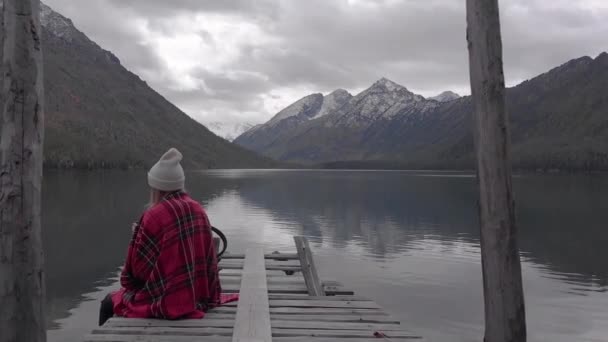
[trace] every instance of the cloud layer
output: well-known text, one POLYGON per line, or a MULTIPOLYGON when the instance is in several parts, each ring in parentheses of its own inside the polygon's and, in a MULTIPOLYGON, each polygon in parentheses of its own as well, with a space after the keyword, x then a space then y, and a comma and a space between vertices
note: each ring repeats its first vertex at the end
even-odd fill
MULTIPOLYGON (((47 4, 74 21, 75 25, 103 47, 115 53, 126 67, 138 74, 154 88, 190 115, 203 122, 263 122, 289 103, 313 92, 330 92, 338 87, 357 92, 381 77, 387 77, 425 96, 435 95, 445 90, 468 93, 468 65, 465 36, 465 0, 319 0, 297 1, 249 0, 129 0, 46 0, 47 4)), ((501 14, 507 83, 511 85, 541 73, 570 59, 586 55, 594 56, 608 48, 608 5, 605 0, 501 0, 501 14)))

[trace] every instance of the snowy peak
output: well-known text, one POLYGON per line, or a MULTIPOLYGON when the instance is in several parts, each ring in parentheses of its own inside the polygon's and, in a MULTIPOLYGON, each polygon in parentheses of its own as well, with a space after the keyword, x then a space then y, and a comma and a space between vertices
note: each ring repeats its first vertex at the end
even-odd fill
POLYGON ((389 118, 395 116, 405 109, 417 106, 423 103, 428 102, 420 95, 415 94, 411 92, 406 88, 386 78, 382 78, 373 84, 367 89, 357 95, 334 116, 328 126, 342 125, 351 126, 369 125, 369 123, 382 118, 389 118))
POLYGON ((256 134, 265 134, 271 131, 278 135, 283 129, 291 129, 312 120, 334 114, 354 97, 344 89, 338 89, 325 96, 319 93, 309 95, 299 100, 282 110, 266 123, 261 125, 254 126, 247 130, 243 131, 241 135, 234 139, 238 142, 256 134))
POLYGON ((407 88, 384 77, 374 83, 369 89, 375 89, 387 91, 391 92, 398 91, 408 91, 407 88))
POLYGON ((373 95, 372 98, 375 97, 391 98, 396 101, 417 102, 425 100, 423 96, 415 94, 407 89, 407 88, 399 84, 388 79, 383 77, 377 81, 368 88, 356 96, 356 98, 364 98, 373 95))
POLYGON ((347 103, 353 96, 347 91, 343 89, 338 89, 324 97, 322 106, 317 114, 312 118, 317 118, 325 116, 335 112, 347 103))
POLYGON ((323 103, 324 98, 322 94, 318 93, 306 96, 282 110, 273 117, 268 123, 268 125, 276 125, 281 121, 288 118, 299 116, 304 116, 308 119, 313 117, 317 114, 321 107, 323 103))
POLYGON ((440 102, 447 102, 455 100, 461 97, 457 94, 451 91, 445 91, 440 94, 436 96, 429 98, 430 100, 434 100, 440 102))

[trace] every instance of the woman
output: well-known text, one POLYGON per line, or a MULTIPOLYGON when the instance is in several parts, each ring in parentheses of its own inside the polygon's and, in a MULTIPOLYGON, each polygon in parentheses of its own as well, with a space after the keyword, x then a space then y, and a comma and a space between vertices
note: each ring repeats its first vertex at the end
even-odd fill
POLYGON ((151 205, 143 214, 139 222, 135 224, 124 267, 120 279, 121 289, 107 296, 102 302, 99 321, 100 326, 115 314, 122 317, 175 319, 184 318, 202 318, 206 310, 220 304, 221 289, 218 271, 218 264, 209 221, 203 208, 184 191, 185 176, 180 163, 182 156, 178 149, 171 148, 148 172, 148 183, 151 189, 151 205))

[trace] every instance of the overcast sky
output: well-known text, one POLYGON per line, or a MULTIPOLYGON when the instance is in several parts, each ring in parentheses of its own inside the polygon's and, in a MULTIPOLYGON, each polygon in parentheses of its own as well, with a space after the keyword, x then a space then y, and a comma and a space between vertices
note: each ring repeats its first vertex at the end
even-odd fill
MULTIPOLYGON (((47 4, 74 21, 77 27, 104 48, 116 54, 125 66, 190 115, 202 121, 246 121, 256 123, 267 120, 279 110, 303 96, 316 92, 327 93, 339 87, 355 93, 367 87, 380 77, 386 77, 423 96, 432 96, 446 89, 465 94, 469 93, 465 24, 465 0, 159 0, 45 0, 47 4)), ((500 0, 507 84, 513 85, 567 61, 584 55, 595 56, 608 49, 608 0, 500 0)))

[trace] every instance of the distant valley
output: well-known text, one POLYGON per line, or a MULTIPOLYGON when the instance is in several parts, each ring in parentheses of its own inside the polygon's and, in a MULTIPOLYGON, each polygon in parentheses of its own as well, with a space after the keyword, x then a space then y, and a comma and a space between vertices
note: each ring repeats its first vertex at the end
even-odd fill
POLYGON ((214 121, 202 122, 208 129, 218 136, 223 138, 226 140, 231 142, 239 136, 250 129, 256 125, 251 123, 246 122, 240 123, 226 122, 214 121))

